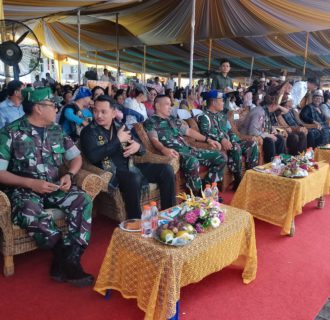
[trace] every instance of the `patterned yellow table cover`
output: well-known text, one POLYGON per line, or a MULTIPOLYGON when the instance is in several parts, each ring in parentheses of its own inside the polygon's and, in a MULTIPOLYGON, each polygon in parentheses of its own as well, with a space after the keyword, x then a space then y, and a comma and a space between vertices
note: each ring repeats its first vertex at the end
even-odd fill
POLYGON ((94 289, 104 296, 107 289, 114 289, 120 291, 125 298, 136 298, 138 305, 145 313, 145 319, 168 319, 174 316, 176 312, 176 303, 180 298, 180 288, 189 284, 198 282, 208 275, 218 271, 231 264, 237 265, 244 268, 242 276, 243 282, 247 284, 255 279, 257 268, 257 258, 254 222, 253 218, 248 212, 227 206, 223 206, 226 210, 224 223, 217 229, 208 229, 204 234, 198 234, 195 240, 183 247, 173 247, 158 242, 151 238, 145 239, 138 233, 131 233, 120 230, 119 228, 115 229, 100 270, 94 289))
POLYGON ((281 234, 286 235, 290 234, 291 225, 294 221, 295 216, 302 213, 302 209, 304 205, 324 195, 329 193, 330 180, 329 171, 329 164, 323 162, 319 164, 319 170, 313 170, 307 177, 299 179, 292 179, 254 171, 249 169, 245 174, 232 200, 231 205, 248 211, 255 217, 266 222, 282 227, 281 234))
MULTIPOLYGON (((330 166, 330 149, 316 148, 314 149, 315 153, 315 161, 320 162, 325 162, 329 164, 330 166)), ((328 193, 330 193, 330 181, 329 184, 329 188, 328 193)), ((329 180, 330 178, 330 173, 329 175, 329 180)))
POLYGON ((330 164, 330 149, 315 148, 315 161, 324 161, 330 164))

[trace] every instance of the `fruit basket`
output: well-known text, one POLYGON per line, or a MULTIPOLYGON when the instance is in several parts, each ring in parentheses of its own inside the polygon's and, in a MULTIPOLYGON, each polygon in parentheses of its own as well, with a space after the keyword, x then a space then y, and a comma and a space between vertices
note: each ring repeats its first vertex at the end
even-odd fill
POLYGON ((195 239, 197 233, 193 226, 189 224, 177 220, 173 220, 166 224, 159 226, 156 230, 154 234, 154 239, 162 243, 173 246, 183 246, 191 242, 195 239))

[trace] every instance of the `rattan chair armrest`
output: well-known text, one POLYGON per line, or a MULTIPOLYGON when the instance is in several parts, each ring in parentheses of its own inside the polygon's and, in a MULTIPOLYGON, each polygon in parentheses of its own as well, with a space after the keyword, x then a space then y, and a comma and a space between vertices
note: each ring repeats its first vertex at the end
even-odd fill
POLYGON ((145 163, 164 164, 168 164, 172 166, 175 174, 178 171, 180 166, 179 159, 172 158, 164 155, 155 154, 148 151, 142 156, 135 156, 133 157, 134 163, 138 164, 139 163, 145 163))
POLYGON ((302 125, 308 129, 315 129, 313 128, 317 129, 318 127, 318 125, 316 124, 311 124, 303 123, 304 124, 302 125))
POLYGON ((112 173, 99 168, 91 164, 84 159, 82 167, 82 169, 88 171, 101 177, 103 181, 102 184, 102 191, 107 192, 108 190, 108 186, 112 176, 112 173))
POLYGON ((196 140, 190 137, 185 137, 186 142, 191 146, 196 148, 208 150, 213 150, 213 149, 208 143, 196 141, 196 140))
POLYGON ((6 229, 10 227, 11 229, 11 223, 12 225, 11 218, 11 205, 9 200, 7 196, 4 192, 0 191, 0 227, 4 233, 6 229))
POLYGON ((99 176, 83 169, 81 169, 75 178, 77 185, 88 194, 89 194, 92 199, 93 199, 101 192, 104 182, 104 180, 99 176))

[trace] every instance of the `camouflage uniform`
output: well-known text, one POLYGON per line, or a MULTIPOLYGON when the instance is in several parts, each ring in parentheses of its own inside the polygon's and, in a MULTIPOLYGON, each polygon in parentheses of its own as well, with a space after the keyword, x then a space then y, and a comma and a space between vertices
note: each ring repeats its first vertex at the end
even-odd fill
POLYGON ((185 177, 188 186, 195 190, 199 190, 202 186, 202 182, 199 176, 199 170, 200 164, 209 168, 207 176, 205 178, 206 183, 221 181, 222 180, 224 168, 227 161, 226 156, 217 150, 206 150, 193 148, 186 143, 183 137, 185 135, 188 128, 182 121, 171 116, 167 120, 156 115, 154 115, 144 122, 144 126, 149 135, 149 136, 157 138, 164 146, 176 150, 180 155, 180 165, 185 177))
POLYGON ((201 133, 221 143, 222 139, 225 138, 231 142, 233 147, 232 150, 228 151, 228 166, 230 171, 235 175, 241 176, 242 172, 242 155, 246 156, 245 157, 246 163, 246 168, 248 169, 252 168, 258 164, 258 147, 256 142, 252 141, 241 141, 232 131, 228 129, 227 124, 227 118, 223 112, 214 113, 208 110, 202 114, 198 116, 198 123, 201 133))
MULTIPOLYGON (((68 193, 58 190, 50 194, 37 194, 30 189, 18 188, 10 188, 6 190, 12 204, 12 222, 27 230, 30 236, 34 238, 40 247, 53 247, 61 237, 61 233, 57 228, 52 218, 47 213, 43 208, 56 207, 62 209, 65 213, 68 226, 68 233, 64 238, 64 243, 68 245, 76 243, 83 247, 87 247, 90 236, 92 202, 89 196, 73 185, 68 193)), ((65 135, 58 125, 54 124, 44 129, 43 139, 36 129, 32 126, 24 115, 0 131, 0 170, 6 170, 18 176, 44 180, 53 183, 59 182, 59 167, 63 164, 64 158, 69 161, 78 156, 80 152, 69 137, 65 135)))

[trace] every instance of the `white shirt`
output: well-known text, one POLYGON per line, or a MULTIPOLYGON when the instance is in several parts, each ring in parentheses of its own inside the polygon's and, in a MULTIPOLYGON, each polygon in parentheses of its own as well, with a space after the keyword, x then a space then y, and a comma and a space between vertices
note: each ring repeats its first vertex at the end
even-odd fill
POLYGON ((174 91, 174 89, 175 81, 172 79, 168 79, 166 86, 167 89, 170 89, 174 91))
MULTIPOLYGON (((134 98, 132 99, 126 99, 125 102, 124 107, 131 109, 139 113, 143 116, 144 120, 144 121, 148 118, 146 108, 144 104, 142 103, 136 102, 138 101, 134 98)), ((137 123, 136 117, 129 115, 126 117, 126 124, 129 129, 131 129, 134 123, 137 123)))
POLYGON ((110 82, 110 78, 106 75, 102 75, 101 77, 101 81, 103 81, 110 82))

